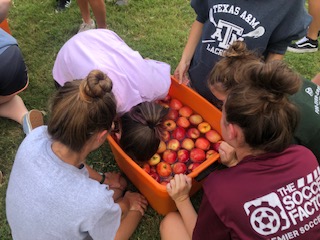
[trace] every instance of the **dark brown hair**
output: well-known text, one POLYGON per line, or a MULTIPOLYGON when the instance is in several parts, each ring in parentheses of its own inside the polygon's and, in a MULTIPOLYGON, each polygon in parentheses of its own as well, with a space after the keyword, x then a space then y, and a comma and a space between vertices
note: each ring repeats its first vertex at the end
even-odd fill
POLYGON ((122 131, 120 141, 120 145, 125 152, 134 160, 139 162, 143 162, 149 160, 156 152, 160 143, 161 137, 163 133, 164 129, 163 124, 164 119, 168 112, 168 109, 154 102, 143 102, 133 107, 129 112, 124 114, 121 118, 122 131))
POLYGON ((214 87, 218 91, 225 94, 234 86, 241 81, 242 81, 240 72, 238 75, 238 71, 242 69, 242 65, 250 62, 255 63, 263 62, 263 58, 259 56, 256 52, 248 50, 245 43, 241 41, 234 41, 224 53, 222 58, 215 65, 211 71, 209 76, 208 81, 209 88, 214 87))
POLYGON ((267 63, 258 62, 254 64, 251 61, 246 64, 242 64, 240 73, 243 80, 230 89, 224 107, 227 122, 237 124, 243 131, 246 143, 254 149, 262 150, 268 152, 280 152, 287 148, 291 142, 293 133, 298 122, 298 110, 294 104, 289 101, 288 96, 294 94, 299 90, 301 82, 300 76, 293 71, 282 61, 275 61, 267 63))
POLYGON ((74 151, 79 152, 94 133, 104 130, 110 130, 113 121, 116 115, 116 104, 114 96, 112 92, 112 81, 102 72, 98 70, 92 70, 85 79, 68 82, 56 92, 52 99, 50 108, 51 112, 51 116, 48 123, 48 131, 53 140, 59 141, 74 151))

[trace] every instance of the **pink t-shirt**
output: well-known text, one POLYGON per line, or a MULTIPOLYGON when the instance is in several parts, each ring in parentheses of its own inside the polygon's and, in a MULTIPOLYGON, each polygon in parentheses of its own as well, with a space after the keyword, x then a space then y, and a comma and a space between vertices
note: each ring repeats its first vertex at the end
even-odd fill
POLYGON ((117 111, 119 116, 128 111, 134 106, 145 101, 151 101, 163 98, 167 95, 171 83, 170 74, 170 65, 163 62, 143 58, 138 52, 131 49, 115 32, 104 29, 96 29, 82 32, 75 35, 64 44, 57 56, 53 69, 53 79, 62 86, 69 81, 85 78, 91 70, 100 70, 107 74, 113 83, 113 90, 117 103, 117 111))
POLYGON ((198 219, 193 234, 193 239, 205 240, 252 239, 261 239, 280 240, 299 239, 303 240, 320 239, 320 170, 317 160, 310 150, 302 146, 295 145, 290 147, 281 153, 267 154, 257 157, 247 156, 237 166, 211 173, 203 185, 204 195, 199 211, 198 219))

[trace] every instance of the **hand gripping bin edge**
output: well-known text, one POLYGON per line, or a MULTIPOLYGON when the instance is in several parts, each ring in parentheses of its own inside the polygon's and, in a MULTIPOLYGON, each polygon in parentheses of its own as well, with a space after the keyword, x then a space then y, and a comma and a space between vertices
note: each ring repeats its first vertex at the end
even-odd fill
MULTIPOLYGON (((175 203, 168 194, 165 187, 157 182, 128 156, 120 147, 113 138, 109 135, 107 139, 114 155, 114 157, 119 167, 130 180, 147 199, 151 207, 161 215, 165 215, 168 213, 177 209, 175 203)), ((196 112, 200 114, 211 126, 221 134, 220 122, 221 116, 221 111, 216 108, 200 95, 190 88, 184 85, 180 85, 177 80, 171 77, 171 85, 169 91, 170 96, 179 100, 184 104, 189 106, 196 112)), ((213 155, 191 173, 187 175, 193 179, 190 194, 191 196, 202 188, 201 182, 197 182, 195 179, 200 173, 213 163, 219 159, 219 153, 213 155)))

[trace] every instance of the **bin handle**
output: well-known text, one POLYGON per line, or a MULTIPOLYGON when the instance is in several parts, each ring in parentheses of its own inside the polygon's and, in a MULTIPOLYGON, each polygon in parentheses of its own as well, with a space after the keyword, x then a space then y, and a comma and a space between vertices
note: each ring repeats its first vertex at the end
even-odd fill
POLYGON ((227 168, 226 166, 220 163, 218 162, 220 161, 216 161, 214 162, 205 169, 198 174, 199 175, 193 178, 198 182, 200 182, 205 178, 212 172, 218 170, 219 170, 227 168))

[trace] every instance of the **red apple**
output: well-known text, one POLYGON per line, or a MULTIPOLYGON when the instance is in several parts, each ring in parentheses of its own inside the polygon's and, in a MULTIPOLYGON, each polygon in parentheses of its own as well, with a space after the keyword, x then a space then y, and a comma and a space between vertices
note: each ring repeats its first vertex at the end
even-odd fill
POLYGON ((160 162, 161 158, 159 154, 157 153, 155 153, 148 161, 148 163, 152 166, 156 165, 160 162))
POLYGON ((195 148, 190 151, 190 160, 193 162, 203 162, 205 160, 206 156, 205 151, 199 148, 195 148))
POLYGON ((172 131, 176 128, 176 124, 173 120, 169 119, 170 120, 166 120, 164 123, 164 125, 167 131, 172 131))
POLYGON ((173 150, 176 151, 180 149, 180 142, 176 139, 172 139, 168 141, 167 145, 167 149, 173 150))
POLYGON ((218 142, 212 144, 212 149, 217 152, 219 152, 220 145, 222 141, 218 141, 218 142))
POLYGON ((156 172, 156 166, 154 165, 152 166, 150 166, 150 173, 154 172, 155 174, 156 172))
POLYGON ((172 138, 176 139, 180 141, 184 139, 186 134, 186 132, 184 128, 179 126, 178 128, 177 126, 176 130, 175 128, 172 134, 172 138))
POLYGON ((212 149, 211 149, 207 151, 206 154, 206 159, 207 159, 216 154, 216 153, 217 152, 212 149))
POLYGON ((185 149, 190 151, 190 150, 194 148, 194 142, 193 140, 189 138, 186 138, 182 141, 181 146, 181 147, 185 149))
POLYGON ((163 156, 163 161, 167 162, 167 163, 171 164, 175 162, 176 162, 177 158, 177 152, 170 149, 166 149, 168 150, 164 151, 163 156))
POLYGON ((221 141, 221 137, 219 133, 215 130, 212 129, 210 130, 209 131, 205 133, 205 136, 210 142, 215 143, 219 141, 220 139, 221 141))
POLYGON ((170 107, 171 108, 177 110, 179 110, 182 106, 183 108, 183 104, 178 99, 172 98, 169 105, 170 107))
POLYGON ((201 163, 193 162, 195 163, 191 163, 188 167, 188 171, 187 172, 189 173, 194 171, 201 163))
POLYGON ((178 110, 172 109, 171 108, 166 116, 166 119, 176 120, 177 119, 179 115, 178 110))
POLYGON ((201 123, 202 121, 203 123, 203 119, 201 115, 197 114, 194 114, 190 116, 189 119, 190 123, 194 125, 197 125, 201 123))
POLYGON ((164 162, 160 162, 157 166, 157 172, 160 177, 167 177, 171 175, 172 171, 171 165, 169 163, 162 161, 164 162))
POLYGON ((167 131, 163 131, 162 136, 162 140, 166 142, 170 140, 170 133, 167 131))
POLYGON ((157 150, 157 153, 161 153, 165 151, 166 149, 166 143, 165 142, 161 140, 157 150))
POLYGON ((188 150, 184 149, 180 149, 177 153, 177 156, 178 162, 186 163, 189 159, 189 157, 190 155, 188 150))
POLYGON ((182 106, 184 107, 180 108, 179 113, 180 116, 187 117, 187 118, 191 116, 193 113, 193 111, 190 107, 186 106, 182 106))
POLYGON ((188 128, 190 125, 190 124, 189 120, 185 117, 179 117, 176 122, 177 125, 184 128, 188 128))
POLYGON ((186 164, 181 162, 178 162, 174 164, 172 168, 172 170, 174 173, 175 174, 186 173, 187 169, 187 168, 186 164))
POLYGON ((198 149, 199 148, 203 150, 208 150, 210 147, 210 142, 205 138, 201 137, 197 139, 196 138, 195 145, 198 149))
POLYGON ((150 174, 151 168, 150 170, 150 165, 148 163, 144 163, 142 167, 143 170, 149 174, 150 174))
POLYGON ((200 131, 196 128, 190 128, 189 130, 188 128, 187 135, 188 137, 193 139, 197 139, 200 135, 200 131))
POLYGON ((154 172, 150 172, 150 174, 149 175, 153 178, 159 183, 160 183, 160 175, 159 177, 158 173, 154 172))
POLYGON ((202 133, 205 133, 211 130, 211 125, 209 123, 205 122, 201 122, 198 126, 198 130, 202 133))

